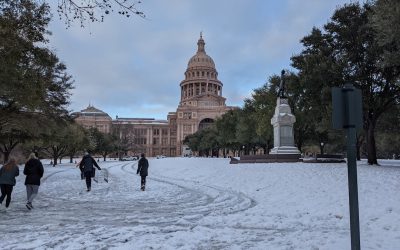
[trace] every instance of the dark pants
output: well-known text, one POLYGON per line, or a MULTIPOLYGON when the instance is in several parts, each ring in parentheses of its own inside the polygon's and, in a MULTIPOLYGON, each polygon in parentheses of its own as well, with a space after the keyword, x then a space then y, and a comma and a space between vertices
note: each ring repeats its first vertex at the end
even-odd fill
POLYGON ((13 189, 13 185, 1 184, 1 193, 0 202, 1 204, 6 196, 6 207, 9 207, 9 205, 11 201, 11 194, 13 189))
POLYGON ((145 187, 146 181, 146 176, 141 176, 141 187, 145 187))
POLYGON ((91 188, 91 184, 92 172, 84 172, 84 173, 86 180, 87 189, 90 189, 91 188))

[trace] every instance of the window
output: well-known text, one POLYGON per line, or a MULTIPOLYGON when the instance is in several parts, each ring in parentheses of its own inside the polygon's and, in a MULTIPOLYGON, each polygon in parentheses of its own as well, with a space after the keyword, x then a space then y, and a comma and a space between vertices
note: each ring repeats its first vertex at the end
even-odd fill
POLYGON ((177 134, 177 132, 175 128, 173 129, 171 129, 170 134, 172 136, 176 136, 177 134))
POLYGON ((145 145, 147 141, 146 142, 146 138, 135 138, 134 141, 135 144, 141 145, 145 145))
POLYGON ((162 129, 162 135, 168 135, 168 129, 162 129))
POLYGON ((162 138, 162 145, 167 145, 168 143, 168 138, 162 138))
POLYGON ((146 135, 146 129, 134 129, 134 134, 138 136, 139 135, 146 135))
POLYGON ((159 129, 154 129, 153 131, 153 135, 159 135, 159 129))
POLYGON ((153 138, 153 145, 158 145, 159 143, 159 138, 153 138))
POLYGON ((183 124, 183 131, 186 132, 191 132, 191 130, 192 126, 190 125, 185 124, 184 126, 183 124))

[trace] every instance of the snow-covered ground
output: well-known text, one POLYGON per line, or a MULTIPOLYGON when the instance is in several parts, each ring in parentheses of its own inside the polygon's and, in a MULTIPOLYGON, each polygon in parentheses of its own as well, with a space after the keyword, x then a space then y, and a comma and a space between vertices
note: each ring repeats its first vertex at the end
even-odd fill
MULTIPOLYGON (((350 249, 350 236, 347 173, 347 164, 280 163, 272 164, 244 164, 230 165, 228 159, 205 158, 165 158, 161 159, 151 159, 146 192, 140 192, 140 178, 136 174, 136 162, 100 161, 100 165, 109 175, 109 183, 102 181, 92 184, 92 191, 87 194, 84 181, 80 179, 79 170, 72 164, 64 163, 55 167, 45 164, 45 175, 32 211, 28 211, 25 206, 26 197, 23 173, 18 177, 10 207, 7 211, 0 213, 0 249, 7 249, 293 249, 350 249)), ((400 161, 381 161, 382 167, 370 166, 359 162, 358 169, 361 242, 361 249, 400 249, 400 161)))

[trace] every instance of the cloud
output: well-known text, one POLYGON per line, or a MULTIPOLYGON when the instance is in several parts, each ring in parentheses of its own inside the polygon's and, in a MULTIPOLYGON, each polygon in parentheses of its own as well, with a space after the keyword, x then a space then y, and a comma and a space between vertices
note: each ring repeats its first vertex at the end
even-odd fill
POLYGON ((117 15, 106 16, 105 23, 91 23, 86 29, 81 29, 78 24, 69 29, 65 29, 65 25, 56 18, 52 21, 50 29, 53 33, 50 45, 67 65, 69 73, 73 75, 75 84, 70 108, 75 111, 85 108, 89 102, 113 116, 166 118, 168 112, 175 111, 180 99, 180 83, 183 79, 188 60, 195 54, 200 31, 203 31, 207 53, 214 59, 219 76, 224 85, 223 94, 227 99, 227 104, 241 106, 245 97, 249 97, 252 90, 262 86, 271 75, 279 73, 281 69, 290 67, 290 57, 302 50, 299 40, 310 32, 313 26, 319 26, 326 23, 336 7, 348 1, 292 0, 279 1, 215 0, 191 1, 177 0, 165 1, 147 0, 142 3, 141 8, 149 18, 145 19, 135 16, 128 18, 117 15))

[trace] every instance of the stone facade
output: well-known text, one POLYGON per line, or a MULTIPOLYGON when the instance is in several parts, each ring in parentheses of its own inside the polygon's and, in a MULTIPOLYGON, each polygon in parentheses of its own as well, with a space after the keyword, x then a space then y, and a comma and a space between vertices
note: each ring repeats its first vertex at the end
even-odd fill
POLYGON ((79 111, 81 112, 76 112, 72 114, 75 119, 76 122, 81 125, 85 128, 87 129, 93 127, 97 128, 100 132, 106 133, 110 133, 111 132, 112 124, 112 118, 106 113, 101 110, 98 109, 93 106, 89 105, 86 109, 79 111))
POLYGON ((230 107, 225 104, 226 99, 222 95, 222 82, 218 80, 218 74, 213 59, 205 53, 205 43, 201 35, 199 36, 197 53, 189 60, 185 75, 185 79, 180 82, 181 96, 180 101, 176 112, 170 112, 167 117, 167 120, 158 120, 151 118, 117 118, 113 120, 105 113, 91 106, 80 112, 76 113, 76 121, 86 127, 92 127, 103 128, 102 132, 110 133, 112 128, 113 133, 118 134, 120 138, 124 138, 131 141, 133 155, 144 152, 149 156, 163 155, 170 156, 181 156, 185 147, 182 143, 186 136, 194 133, 200 129, 210 126, 219 116, 236 107, 230 107), (99 111, 104 117, 108 117, 103 125, 100 121, 100 115, 94 116, 89 114, 92 109, 99 111))

